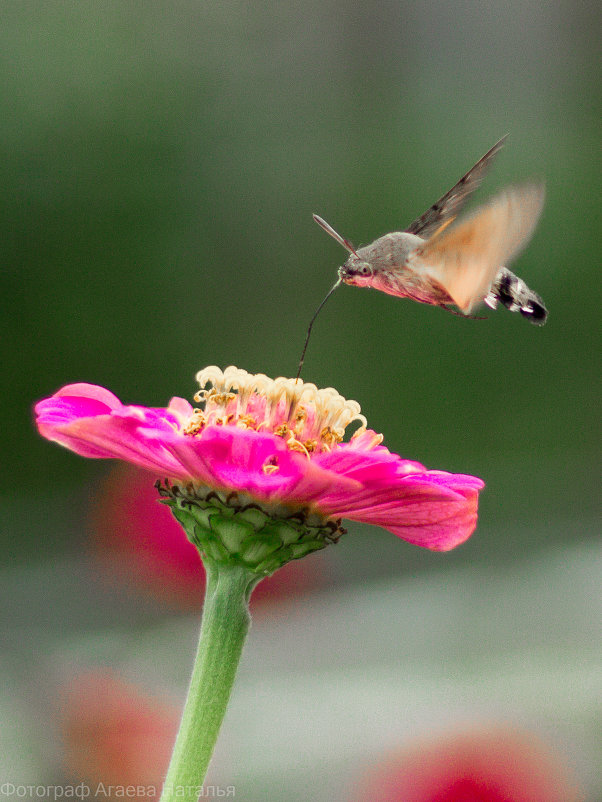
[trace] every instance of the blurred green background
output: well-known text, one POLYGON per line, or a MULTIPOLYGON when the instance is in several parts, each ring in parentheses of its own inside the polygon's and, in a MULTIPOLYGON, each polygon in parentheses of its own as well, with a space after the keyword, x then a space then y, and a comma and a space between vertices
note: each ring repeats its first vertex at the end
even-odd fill
POLYGON ((309 318, 331 284, 345 253, 311 221, 316 211, 358 246, 407 225, 455 182, 501 135, 511 134, 475 202, 512 182, 540 176, 548 186, 546 206, 535 236, 513 267, 545 300, 551 315, 543 330, 501 309, 483 321, 463 320, 440 310, 345 286, 334 295, 315 324, 303 378, 359 401, 371 427, 384 433, 388 448, 430 466, 484 477, 479 529, 468 543, 446 556, 423 552, 377 530, 353 526, 330 559, 340 587, 363 578, 479 565, 492 574, 538 554, 590 542, 596 534, 600 219, 599 10, 592 4, 385 2, 207 3, 183 2, 4 2, 0 11, 2 193, 4 394, 2 532, 8 570, 62 563, 81 554, 87 535, 87 509, 108 464, 79 458, 38 438, 31 423, 31 404, 69 382, 87 381, 108 387, 126 402, 163 406, 172 395, 193 396, 195 371, 209 364, 233 365, 270 375, 294 375, 309 318))

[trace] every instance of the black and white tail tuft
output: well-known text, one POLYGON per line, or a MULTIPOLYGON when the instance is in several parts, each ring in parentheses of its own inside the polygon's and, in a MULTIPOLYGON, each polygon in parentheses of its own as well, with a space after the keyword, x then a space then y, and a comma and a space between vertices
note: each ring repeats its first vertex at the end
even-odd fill
POLYGON ((518 311, 532 323, 541 326, 546 322, 548 312, 540 296, 534 292, 518 277, 506 268, 502 267, 497 274, 485 299, 485 303, 493 309, 497 307, 498 302, 511 311, 518 311))

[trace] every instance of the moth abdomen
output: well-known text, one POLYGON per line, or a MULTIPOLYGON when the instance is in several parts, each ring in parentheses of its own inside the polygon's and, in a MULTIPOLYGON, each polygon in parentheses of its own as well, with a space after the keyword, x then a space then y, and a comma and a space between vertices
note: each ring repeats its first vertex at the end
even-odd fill
POLYGON ((541 297, 527 286, 525 282, 503 266, 496 275, 485 301, 490 307, 495 308, 498 302, 509 310, 514 312, 518 311, 524 317, 534 324, 541 326, 546 322, 548 312, 541 297))
POLYGON ((548 311, 542 302, 540 297, 533 293, 534 298, 524 307, 519 310, 521 314, 528 319, 532 323, 539 326, 544 325, 547 319, 548 311))

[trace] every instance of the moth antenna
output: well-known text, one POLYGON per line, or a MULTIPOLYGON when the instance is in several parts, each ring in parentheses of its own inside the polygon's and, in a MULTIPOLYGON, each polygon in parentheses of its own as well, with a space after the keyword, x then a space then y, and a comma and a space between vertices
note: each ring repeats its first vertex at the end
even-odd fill
POLYGON ((307 348, 312 328, 315 321, 319 313, 327 301, 342 282, 342 278, 339 278, 327 294, 319 305, 310 322, 308 328, 304 345, 301 356, 295 381, 295 383, 299 380, 304 361, 307 348))
POLYGON ((349 241, 340 235, 323 219, 316 214, 312 214, 314 221, 327 233, 349 252, 358 258, 355 250, 349 241))

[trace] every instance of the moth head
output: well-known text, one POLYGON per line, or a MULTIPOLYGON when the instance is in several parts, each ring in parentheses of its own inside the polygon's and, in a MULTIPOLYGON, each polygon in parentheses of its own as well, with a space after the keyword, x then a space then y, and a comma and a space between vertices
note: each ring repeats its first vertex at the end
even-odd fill
POLYGON ((351 285, 362 286, 369 284, 371 282, 374 272, 372 266, 355 255, 352 255, 338 270, 339 278, 344 282, 351 285))
POLYGON ((313 217, 316 223, 351 254, 346 262, 338 270, 338 274, 339 280, 352 285, 361 286, 370 285, 373 275, 373 269, 371 265, 363 260, 358 254, 350 242, 335 231, 327 222, 314 213, 313 217))

